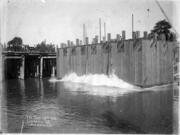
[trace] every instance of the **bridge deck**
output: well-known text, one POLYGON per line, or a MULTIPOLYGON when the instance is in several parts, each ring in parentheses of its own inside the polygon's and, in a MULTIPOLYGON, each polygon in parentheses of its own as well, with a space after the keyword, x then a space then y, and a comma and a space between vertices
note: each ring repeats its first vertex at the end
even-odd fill
POLYGON ((50 52, 19 52, 15 51, 17 52, 11 51, 3 51, 2 54, 6 56, 23 56, 21 55, 28 56, 56 56, 56 53, 50 52))

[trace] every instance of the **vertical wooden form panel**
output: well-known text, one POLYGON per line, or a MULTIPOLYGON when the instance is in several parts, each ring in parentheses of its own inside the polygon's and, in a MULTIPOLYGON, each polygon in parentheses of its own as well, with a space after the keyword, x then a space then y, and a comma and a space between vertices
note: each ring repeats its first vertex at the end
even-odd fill
POLYGON ((151 64, 150 73, 150 79, 151 77, 150 81, 151 79, 150 86, 153 84, 154 80, 153 75, 154 77, 154 58, 153 60, 154 56, 153 58, 154 51, 153 53, 154 48, 154 44, 152 43, 149 44, 150 48, 149 47, 150 51, 149 49, 150 53, 151 64))
POLYGON ((173 47, 175 46, 174 43, 175 42, 167 42, 167 46, 166 59, 166 73, 167 71, 166 78, 166 83, 170 83, 173 82, 173 47))
POLYGON ((162 74, 163 76, 162 68, 163 64, 162 66, 163 62, 162 57, 162 50, 161 43, 162 42, 158 41, 159 51, 159 82, 156 84, 161 84, 162 82, 162 76, 163 78, 162 74))
POLYGON ((71 70, 69 70, 71 73, 74 72, 74 57, 72 53, 72 48, 69 48, 69 69, 71 70))
POLYGON ((129 73, 130 75, 129 71, 130 67, 129 60, 129 41, 126 41, 124 45, 125 45, 125 50, 123 58, 123 76, 125 81, 131 80, 129 78, 129 73))
POLYGON ((173 51, 176 43, 174 42, 170 42, 168 45, 169 49, 169 53, 168 62, 168 74, 169 72, 168 77, 168 83, 172 83, 173 81, 173 51))
POLYGON ((139 43, 136 43, 136 47, 134 49, 133 44, 135 43, 130 43, 132 44, 131 47, 132 45, 131 49, 132 47, 131 61, 131 76, 134 83, 135 84, 137 84, 137 82, 138 78, 137 80, 138 74, 138 51, 137 50, 139 46, 139 43))
POLYGON ((157 60, 156 55, 156 43, 154 42, 152 43, 151 44, 151 69, 152 67, 151 71, 152 69, 151 76, 152 80, 151 78, 152 81, 152 84, 150 85, 156 84, 156 58, 157 60))
POLYGON ((63 49, 59 49, 59 57, 58 55, 59 59, 57 64, 59 65, 59 68, 57 68, 58 76, 58 78, 62 78, 64 76, 63 73, 63 63, 64 65, 63 60, 63 49))
POLYGON ((81 75, 81 70, 82 72, 81 67, 81 47, 76 47, 76 59, 77 65, 76 69, 77 71, 77 75, 81 75))
POLYGON ((98 61, 97 56, 97 46, 99 45, 96 45, 96 52, 93 56, 93 73, 96 74, 97 72, 98 63, 96 62, 98 61))
POLYGON ((98 66, 99 64, 98 69, 98 73, 102 74, 103 73, 102 68, 102 47, 101 46, 103 45, 99 45, 97 48, 97 52, 98 60, 98 66))
POLYGON ((126 42, 128 41, 124 41, 124 50, 121 54, 121 76, 123 77, 120 77, 124 80, 128 80, 126 78, 126 58, 125 60, 126 56, 126 51, 125 53, 126 49, 126 45, 127 43, 126 42))
POLYGON ((139 41, 137 44, 135 49, 134 50, 134 55, 133 56, 135 60, 134 59, 134 64, 135 68, 133 69, 135 69, 133 73, 132 73, 134 76, 134 83, 137 85, 143 85, 141 84, 142 82, 142 71, 143 73, 142 68, 142 41, 139 41))
POLYGON ((168 47, 166 42, 165 41, 162 43, 163 51, 163 73, 164 71, 163 78, 163 84, 165 84, 167 80, 167 56, 168 52, 167 47, 168 47))
POLYGON ((161 68, 160 65, 160 47, 159 42, 156 42, 156 82, 154 83, 159 84, 160 82, 161 77, 160 68, 161 68))
POLYGON ((73 72, 73 68, 71 68, 75 66, 74 65, 73 66, 71 62, 73 61, 72 48, 68 48, 68 49, 67 53, 68 51, 67 59, 67 67, 66 71, 67 69, 66 74, 72 73, 70 72, 73 72))
POLYGON ((74 72, 75 70, 75 63, 74 65, 75 61, 75 57, 73 53, 72 52, 73 48, 71 48, 71 72, 74 72))
MULTIPOLYGON (((0 81, 4 80, 3 79, 3 75, 4 77, 3 72, 3 63, 2 50, 2 46, 0 46, 0 81)), ((1 130, 1 126, 0 128, 1 130)))
POLYGON ((148 74, 148 63, 149 65, 148 60, 148 56, 147 51, 148 53, 148 47, 147 40, 143 40, 142 43, 142 61, 143 75, 142 82, 143 86, 147 86, 148 84, 148 79, 149 81, 148 74))
POLYGON ((171 76, 169 71, 171 70, 169 68, 170 64, 170 60, 169 62, 171 55, 170 57, 171 53, 170 55, 171 45, 173 45, 169 42, 167 42, 167 47, 166 60, 166 73, 167 71, 166 78, 167 76, 166 81, 167 84, 169 81, 169 76, 171 76))
POLYGON ((114 50, 116 51, 115 55, 115 59, 114 63, 115 61, 114 65, 116 65, 116 70, 118 73, 118 77, 123 79, 123 61, 124 57, 123 59, 124 51, 122 46, 122 49, 118 51, 114 50))
POLYGON ((140 46, 140 47, 138 51, 138 75, 139 73, 138 80, 138 85, 142 86, 142 41, 141 39, 140 46))
POLYGON ((72 57, 71 48, 67 48, 67 56, 65 58, 66 66, 64 67, 66 67, 65 71, 65 75, 71 73, 71 69, 70 71, 71 67, 71 65, 70 61, 72 57))
POLYGON ((127 81, 126 76, 126 58, 125 60, 126 56, 125 49, 126 51, 125 47, 126 49, 126 44, 127 44, 125 40, 124 42, 124 51, 120 54, 121 58, 121 70, 122 74, 121 72, 122 78, 122 79, 127 81))
POLYGON ((103 46, 102 44, 101 49, 101 60, 102 64, 101 68, 102 74, 106 74, 104 70, 104 50, 102 46, 103 46))
POLYGON ((165 78, 164 74, 165 76, 164 69, 164 53, 165 53, 162 41, 159 41, 160 49, 160 80, 159 84, 163 84, 165 79, 164 76, 165 78))
POLYGON ((158 73, 158 68, 157 67, 159 66, 157 66, 159 62, 158 61, 159 57, 158 59, 158 46, 157 41, 152 41, 154 42, 150 43, 151 49, 151 71, 152 69, 151 74, 151 81, 152 79, 151 84, 152 85, 159 84, 157 83, 158 73))
POLYGON ((76 54, 75 55, 75 72, 78 76, 79 74, 79 64, 80 66, 79 61, 80 61, 79 58, 79 48, 77 46, 75 49, 76 54))
POLYGON ((153 75, 153 66, 152 68, 153 64, 153 60, 152 55, 153 55, 152 51, 152 47, 150 42, 148 41, 147 40, 148 48, 148 52, 145 53, 148 53, 148 59, 149 63, 148 68, 149 73, 148 71, 148 76, 149 80, 148 85, 151 86, 153 81, 152 77, 153 75))
POLYGON ((168 42, 167 42, 163 44, 164 50, 165 51, 164 54, 164 69, 165 75, 164 73, 165 77, 164 75, 165 80, 164 78, 164 83, 167 83, 168 81, 168 73, 167 69, 169 62, 168 64, 168 59, 169 51, 168 42))
POLYGON ((107 64, 109 63, 108 60, 109 58, 107 57, 109 57, 107 52, 106 51, 104 46, 102 49, 102 64, 103 74, 109 75, 108 74, 109 70, 108 72, 109 69, 108 68, 109 65, 107 64))
POLYGON ((144 83, 144 86, 148 86, 160 84, 165 84, 169 82, 172 82, 172 57, 173 49, 172 51, 173 46, 172 43, 165 42, 161 41, 154 42, 153 44, 148 41, 143 41, 142 44, 143 45, 142 48, 143 52, 142 53, 142 84, 146 79, 146 83, 144 83))
POLYGON ((62 76, 65 76, 65 67, 66 69, 65 65, 66 67, 65 63, 66 65, 65 58, 66 57, 68 57, 64 55, 64 51, 63 53, 62 58, 62 65, 61 63, 62 67, 62 76))
POLYGON ((71 48, 71 54, 72 66, 72 71, 70 72, 74 72, 77 73, 75 72, 76 68, 75 65, 76 67, 75 63, 76 59, 75 58, 76 56, 74 55, 77 55, 72 53, 73 48, 71 48))
MULTIPOLYGON (((92 53, 92 48, 90 50, 91 59, 90 59, 91 74, 94 74, 95 73, 95 56, 96 54, 94 54, 92 53)), ((96 45, 97 46, 97 45, 96 45)), ((92 46, 91 47, 92 47, 92 46)))
POLYGON ((96 56, 95 67, 96 65, 95 69, 96 73, 101 74, 102 74, 102 56, 101 58, 102 54, 102 51, 101 46, 103 45, 97 45, 97 49, 96 47, 97 51, 96 56))
POLYGON ((146 43, 147 47, 147 52, 146 50, 147 58, 147 74, 148 80, 147 81, 147 85, 151 86, 152 84, 152 70, 153 72, 152 67, 152 60, 153 62, 152 57, 152 52, 150 40, 149 42, 148 39, 146 43))
POLYGON ((145 84, 145 70, 144 72, 145 68, 144 70, 145 65, 144 67, 145 63, 145 59, 144 55, 145 57, 144 46, 144 40, 142 40, 142 79, 141 83, 143 87, 145 84))
POLYGON ((112 52, 111 60, 112 68, 112 72, 113 72, 120 78, 121 78, 120 73, 121 72, 120 69, 120 55, 119 57, 120 53, 119 51, 118 53, 117 47, 117 43, 113 43, 115 44, 112 44, 111 52, 112 52))
POLYGON ((154 69, 153 78, 153 84, 157 84, 158 72, 157 66, 158 62, 158 56, 157 58, 158 54, 157 56, 158 52, 157 42, 155 41, 153 44, 152 51, 153 49, 153 71, 154 69))
POLYGON ((87 74, 91 74, 91 58, 92 60, 91 55, 91 46, 87 46, 87 54, 88 58, 87 56, 87 60, 86 64, 87 62, 86 67, 86 72, 87 74))
MULTIPOLYGON (((135 49, 133 46, 133 55, 133 57, 132 58, 134 62, 132 63, 132 67, 134 70, 134 74, 133 79, 135 84, 137 84, 138 76, 138 51, 136 46, 135 49)), ((136 44, 137 47, 138 45, 136 44)), ((132 43, 132 47, 133 45, 132 43)))
POLYGON ((125 58, 126 72, 126 76, 125 77, 127 82, 128 80, 130 82, 131 79, 130 78, 130 51, 129 53, 130 47, 130 41, 128 40, 125 45, 125 56, 126 54, 125 58))
POLYGON ((60 51, 60 49, 57 49, 56 56, 56 69, 58 69, 56 75, 57 78, 59 78, 60 74, 60 69, 59 71, 60 65, 60 61, 59 63, 60 55, 59 57, 60 51))
POLYGON ((81 70, 82 74, 81 75, 87 74, 86 73, 86 67, 87 57, 87 53, 86 49, 87 51, 87 46, 85 46, 85 50, 83 51, 85 51, 84 54, 81 54, 81 70))
POLYGON ((135 49, 133 43, 134 45, 134 41, 132 41, 134 40, 130 41, 130 74, 131 82, 133 82, 133 84, 137 82, 136 81, 135 76, 136 78, 135 73, 137 69, 136 65, 137 61, 136 52, 136 47, 135 49))
POLYGON ((88 46, 88 57, 89 55, 88 60, 88 70, 89 74, 92 74, 93 70, 93 57, 91 53, 91 46, 88 46))
POLYGON ((162 56, 161 54, 163 62, 163 63, 162 67, 163 65, 162 70, 163 70, 162 73, 163 73, 162 76, 163 77, 162 80, 163 78, 162 83, 163 85, 166 81, 167 76, 166 67, 166 61, 167 49, 167 45, 165 41, 162 41, 161 45, 162 49, 162 56))
MULTIPOLYGON (((3 94, 2 94, 3 93, 3 87, 2 87, 2 84, 0 85, 0 131, 2 133, 3 131, 2 131, 2 125, 4 124, 2 123, 2 98, 3 98, 3 94)), ((0 81, 2 81, 2 78, 0 79, 0 81)), ((2 74, 0 74, 1 76, 0 77, 2 77, 2 74)), ((3 66, 0 64, 0 66, 3 66)), ((1 55, 1 54, 0 54, 1 55)), ((0 62, 1 62, 1 61, 0 62)), ((0 67, 1 68, 1 67, 0 67)), ((1 83, 1 82, 0 83, 1 83)))
MULTIPOLYGON (((63 68, 62 67, 63 70, 62 74, 64 77, 66 73, 66 69, 67 65, 66 60, 68 56, 68 52, 66 56, 63 54, 63 66, 62 64, 63 68)), ((67 49, 67 51, 68 51, 68 50, 67 49)))
POLYGON ((58 55, 60 55, 56 57, 59 57, 56 64, 60 67, 56 68, 57 74, 57 78, 60 79, 63 77, 63 49, 61 48, 58 49, 58 55))
POLYGON ((80 74, 80 51, 79 47, 76 47, 76 56, 75 54, 76 64, 75 62, 76 66, 76 72, 79 76, 80 74))
POLYGON ((79 75, 83 75, 83 69, 84 65, 83 67, 82 62, 83 59, 82 58, 83 56, 81 52, 81 47, 78 47, 79 55, 79 59, 78 57, 79 62, 78 66, 79 65, 78 71, 79 69, 79 75))
POLYGON ((119 77, 123 79, 124 80, 125 80, 124 73, 125 72, 124 69, 125 71, 124 66, 125 68, 124 64, 125 50, 125 40, 124 43, 124 50, 118 53, 120 54, 116 57, 120 56, 119 57, 120 61, 120 66, 119 64, 120 68, 120 72, 119 77))
MULTIPOLYGON (((97 52, 91 56, 93 56, 93 62, 92 60, 93 64, 93 73, 94 75, 97 71, 97 67, 96 63, 97 59, 97 52)), ((97 48, 98 44, 97 46, 96 44, 96 50, 97 48)))
POLYGON ((154 84, 158 84, 159 80, 159 46, 157 40, 155 43, 154 49, 155 53, 154 56, 155 66, 154 64, 155 68, 155 73, 154 80, 155 80, 154 84))
POLYGON ((112 45, 115 45, 110 43, 109 45, 110 49, 108 53, 108 61, 109 71, 108 72, 110 76, 112 73, 112 60, 111 62, 112 58, 112 45))
POLYGON ((85 74, 88 74, 88 64, 89 52, 88 54, 89 49, 87 45, 86 47, 86 51, 85 58, 85 66, 86 70, 85 68, 85 74))
POLYGON ((74 63, 74 68, 73 73, 74 71, 77 75, 77 54, 78 56, 77 52, 77 48, 75 48, 75 55, 73 55, 74 61, 73 65, 74 63))
POLYGON ((78 56, 79 54, 78 53, 78 49, 79 48, 75 47, 75 51, 74 60, 74 67, 75 67, 74 71, 76 74, 80 74, 78 72, 78 62, 79 64, 78 56))
MULTIPOLYGON (((171 47, 172 45, 169 41, 167 44, 167 54, 166 59, 167 57, 166 64, 167 62, 166 70, 167 74, 166 83, 169 83, 169 77, 173 74, 170 74, 170 68, 169 68, 171 64, 170 62, 171 54, 171 47)), ((172 62, 172 64, 173 64, 173 63, 172 62)))
POLYGON ((132 66, 134 62, 133 61, 135 60, 132 60, 133 47, 132 46, 133 44, 134 43, 129 40, 127 46, 128 46, 127 53, 127 62, 128 72, 127 70, 128 75, 127 73, 128 77, 127 75, 128 82, 133 83, 134 82, 133 77, 132 73, 133 75, 133 70, 132 66))

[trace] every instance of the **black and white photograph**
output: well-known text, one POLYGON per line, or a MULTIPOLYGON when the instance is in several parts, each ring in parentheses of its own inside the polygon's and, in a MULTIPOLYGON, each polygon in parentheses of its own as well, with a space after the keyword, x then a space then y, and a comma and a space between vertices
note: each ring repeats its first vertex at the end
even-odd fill
POLYGON ((180 82, 179 71, 180 11, 180 0, 0 0, 0 134, 80 134, 179 134, 179 88, 180 82))

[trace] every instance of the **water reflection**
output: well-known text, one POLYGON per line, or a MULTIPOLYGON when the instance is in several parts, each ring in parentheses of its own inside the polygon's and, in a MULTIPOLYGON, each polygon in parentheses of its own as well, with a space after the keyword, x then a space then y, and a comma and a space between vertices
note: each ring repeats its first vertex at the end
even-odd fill
POLYGON ((25 80, 9 80, 3 83, 3 118, 7 121, 1 122, 5 130, 3 131, 11 133, 14 132, 19 133, 21 129, 24 120, 23 133, 172 133, 172 89, 170 85, 167 90, 142 92, 133 91, 129 92, 123 92, 128 90, 118 88, 96 87, 78 84, 66 83, 61 82, 51 83, 46 79, 41 80, 37 79, 29 79, 25 80))

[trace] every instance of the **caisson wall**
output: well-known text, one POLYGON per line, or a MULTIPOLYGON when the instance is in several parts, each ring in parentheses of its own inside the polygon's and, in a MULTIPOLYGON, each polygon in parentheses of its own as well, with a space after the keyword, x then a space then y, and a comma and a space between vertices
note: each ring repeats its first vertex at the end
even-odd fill
POLYGON ((0 48, 0 81, 2 81, 4 76, 3 75, 3 62, 2 51, 3 49, 1 45, 0 48))
POLYGON ((62 48, 59 48, 57 52, 57 77, 61 78, 67 74, 73 72, 77 73, 79 75, 90 74, 104 74, 109 75, 114 72, 118 77, 126 81, 136 85, 145 87, 150 86, 164 84, 173 82, 173 49, 176 43, 177 42, 157 41, 141 39, 130 40, 123 40, 115 42, 108 42, 100 44, 95 44, 79 46, 74 46, 62 48))

